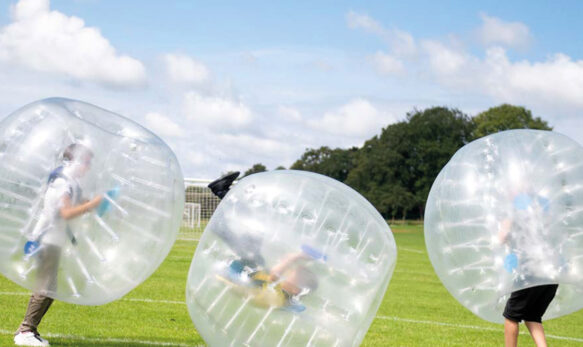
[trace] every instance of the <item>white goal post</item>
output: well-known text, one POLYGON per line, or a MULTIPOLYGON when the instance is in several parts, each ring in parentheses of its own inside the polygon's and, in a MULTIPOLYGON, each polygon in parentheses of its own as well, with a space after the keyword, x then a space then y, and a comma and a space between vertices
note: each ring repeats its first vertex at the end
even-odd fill
POLYGON ((214 180, 210 179, 205 179, 185 178, 185 203, 182 224, 182 228, 191 229, 194 231, 203 231, 205 226, 217 207, 220 201, 220 199, 214 195, 208 187, 208 184, 214 180))

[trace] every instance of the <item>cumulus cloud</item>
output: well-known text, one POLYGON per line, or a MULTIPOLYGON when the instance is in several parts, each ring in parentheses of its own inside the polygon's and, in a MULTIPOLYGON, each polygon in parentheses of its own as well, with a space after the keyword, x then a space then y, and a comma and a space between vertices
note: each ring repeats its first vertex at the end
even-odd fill
POLYGON ((530 43, 532 39, 529 28, 524 24, 520 22, 508 22, 498 18, 482 13, 480 16, 482 20, 482 26, 476 31, 481 42, 486 46, 499 45, 511 48, 525 48, 530 43))
POLYGON ((389 54, 380 51, 368 58, 378 72, 384 75, 397 75, 402 74, 405 70, 403 62, 399 59, 389 54))
POLYGON ((346 104, 334 110, 325 113, 321 119, 308 121, 308 124, 312 127, 332 134, 356 137, 364 137, 369 136, 379 131, 384 126, 395 121, 395 119, 378 111, 370 102, 361 98, 353 100, 346 104))
POLYGON ((288 106, 284 106, 280 105, 277 110, 277 114, 284 119, 290 121, 297 122, 302 120, 302 116, 300 112, 296 109, 288 106))
POLYGON ((386 34, 386 32, 382 25, 372 18, 367 15, 360 14, 353 11, 349 11, 346 16, 347 23, 350 28, 355 29, 360 28, 364 30, 381 36, 386 34))
POLYGON ((171 137, 184 137, 186 133, 183 128, 182 128, 168 117, 158 113, 151 112, 146 114, 145 118, 146 122, 146 126, 155 133, 159 135, 171 137))
POLYGON ((377 35, 387 43, 392 53, 401 56, 411 56, 415 54, 417 50, 415 39, 408 32, 397 29, 385 29, 382 25, 369 16, 351 11, 346 15, 347 25, 353 29, 362 29, 367 32, 377 35))
MULTIPOLYGON (((429 77, 440 85, 459 91, 470 91, 490 97, 499 102, 506 102, 524 104, 545 109, 556 109, 558 105, 563 109, 570 107, 581 108, 583 104, 583 60, 576 60, 562 53, 555 54, 542 61, 531 61, 525 60, 511 61, 505 49, 525 47, 532 39, 529 28, 525 24, 518 22, 509 22, 482 13, 482 24, 477 31, 483 43, 488 46, 483 57, 473 53, 457 42, 443 40, 411 39, 411 42, 419 42, 416 57, 411 59, 391 53, 378 52, 367 59, 381 75, 388 75, 402 72, 405 68, 422 72, 413 76, 422 80, 429 77)), ((376 35, 387 35, 388 31, 379 23, 372 18, 351 12, 347 17, 348 25, 353 28, 359 28, 376 35)), ((332 123, 332 119, 340 119, 341 112, 327 114, 324 121, 332 123)))
POLYGON ((490 93, 502 99, 527 101, 534 104, 547 103, 557 104, 564 103, 583 108, 583 69, 583 60, 574 61, 569 56, 562 54, 556 54, 542 62, 533 62, 525 61, 511 62, 502 48, 488 49, 486 58, 483 63, 484 77, 484 84, 490 93))
POLYGON ((209 78, 210 73, 208 68, 202 63, 186 55, 180 54, 165 54, 163 58, 166 68, 166 72, 172 82, 184 84, 200 84, 206 82, 209 78))
POLYGON ((440 75, 450 75, 458 72, 467 65, 469 59, 464 52, 461 52, 441 42, 432 40, 426 40, 428 41, 423 41, 422 46, 427 59, 428 59, 431 67, 434 72, 440 75))
POLYGON ((218 96, 206 96, 192 90, 185 95, 184 100, 183 111, 188 119, 215 129, 231 130, 246 126, 253 120, 253 115, 251 111, 246 105, 239 101, 229 99, 218 96))
POLYGON ((218 136, 218 141, 224 146, 242 151, 246 152, 247 154, 252 153, 260 156, 285 157, 290 152, 295 152, 294 144, 287 143, 285 142, 263 137, 255 136, 248 134, 222 134, 218 136))
POLYGON ((120 87, 133 87, 143 85, 146 80, 145 68, 141 62, 126 55, 120 55, 107 39, 103 37, 97 28, 87 27, 82 19, 72 16, 67 16, 57 11, 50 11, 50 0, 21 0, 12 7, 12 22, 6 26, 0 29, 0 61, 10 64, 22 66, 37 71, 61 74, 78 80, 95 82, 104 85, 120 87))

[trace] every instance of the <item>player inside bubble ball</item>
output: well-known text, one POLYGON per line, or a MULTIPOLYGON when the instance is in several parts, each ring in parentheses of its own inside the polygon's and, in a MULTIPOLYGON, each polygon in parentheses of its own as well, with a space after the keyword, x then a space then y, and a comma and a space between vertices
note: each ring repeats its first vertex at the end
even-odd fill
MULTIPOLYGON (((318 286, 318 280, 315 274, 304 265, 308 262, 321 259, 325 260, 326 256, 309 246, 303 245, 300 251, 289 254, 269 270, 264 269, 265 262, 260 253, 261 239, 248 235, 239 235, 226 227, 214 232, 232 248, 239 257, 230 262, 226 272, 216 276, 222 281, 231 286, 238 292, 251 298, 251 302, 258 306, 267 308, 272 307, 285 309, 290 311, 301 312, 306 308, 301 304, 300 298, 315 291, 318 286)), ((240 172, 235 172, 215 180, 208 186, 215 195, 221 199, 226 195, 232 183, 238 176, 240 172)))
POLYGON ((499 237, 509 251, 504 264, 506 271, 513 273, 515 287, 528 287, 512 292, 506 304, 503 314, 505 318, 505 346, 517 346, 519 323, 523 320, 537 346, 546 346, 546 339, 542 323, 542 317, 555 295, 559 284, 551 284, 528 286, 535 283, 545 282, 544 278, 553 276, 549 273, 556 270, 555 264, 556 253, 546 241, 548 231, 545 226, 550 206, 549 200, 524 187, 514 191, 512 199, 512 207, 510 215, 502 221, 499 237))
POLYGON ((29 241, 25 247, 25 251, 28 257, 34 258, 37 270, 35 289, 30 298, 25 316, 16 333, 14 339, 15 345, 28 346, 49 346, 48 341, 40 337, 37 327, 53 302, 52 296, 56 292, 60 257, 62 248, 69 242, 76 244, 76 240, 67 222, 98 207, 102 200, 102 196, 97 196, 89 200, 83 200, 82 193, 78 180, 89 171, 93 155, 92 151, 84 145, 74 143, 66 147, 62 155, 62 165, 53 170, 48 177, 47 186, 42 203, 42 209, 39 214, 37 223, 27 237, 29 241))

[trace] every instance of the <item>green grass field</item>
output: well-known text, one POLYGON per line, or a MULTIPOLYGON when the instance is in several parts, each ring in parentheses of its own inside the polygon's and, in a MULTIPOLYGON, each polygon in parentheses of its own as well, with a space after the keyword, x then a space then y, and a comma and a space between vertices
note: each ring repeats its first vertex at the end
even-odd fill
MULTIPOLYGON (((56 302, 45 318, 38 330, 55 346, 141 346, 148 345, 171 346, 188 346, 205 345, 203 341, 193 326, 184 303, 186 277, 196 245, 195 240, 200 234, 183 234, 162 265, 148 280, 122 299, 104 306, 88 307, 56 302)), ((459 304, 445 289, 433 271, 425 249, 421 225, 401 225, 392 227, 398 248, 398 259, 395 271, 384 299, 362 346, 490 346, 503 344, 503 326, 484 322, 459 304)), ((28 292, 0 276, 0 346, 12 346, 12 334, 22 319, 28 299, 28 292)), ((549 344, 556 346, 583 346, 583 310, 566 317, 544 322, 549 344)), ((521 325, 520 345, 533 345, 525 327, 521 325)))

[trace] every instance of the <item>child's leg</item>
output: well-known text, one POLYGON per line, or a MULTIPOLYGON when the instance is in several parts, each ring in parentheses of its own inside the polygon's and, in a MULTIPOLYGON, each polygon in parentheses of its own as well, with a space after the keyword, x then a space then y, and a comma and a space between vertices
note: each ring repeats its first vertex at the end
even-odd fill
POLYGON ((547 345, 544 331, 542 323, 525 321, 525 324, 527 327, 537 347, 546 347, 547 345))
POLYGON ((17 333, 30 331, 37 334, 37 327, 51 305, 54 299, 41 295, 37 294, 33 294, 30 299, 24 319, 17 331, 17 333))
POLYGON ((515 321, 506 318, 505 321, 504 331, 505 339, 505 346, 508 347, 515 347, 517 346, 517 342, 519 330, 519 323, 515 321))

